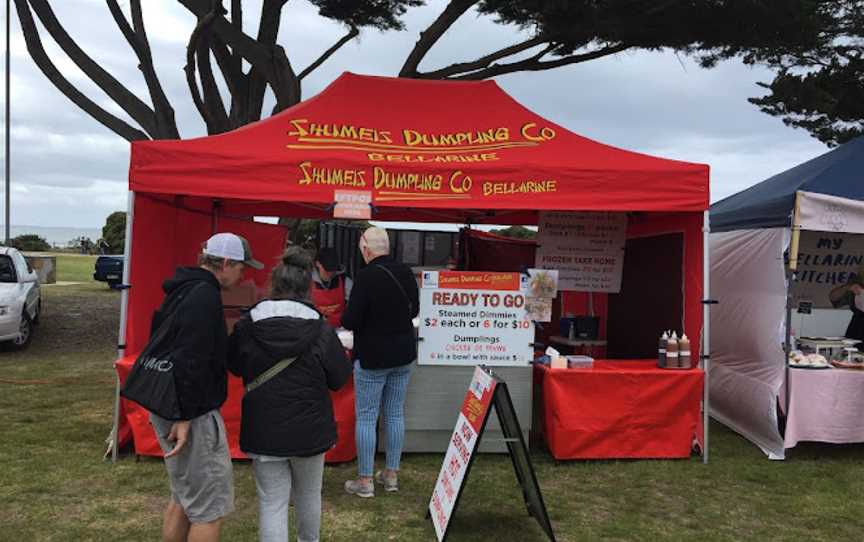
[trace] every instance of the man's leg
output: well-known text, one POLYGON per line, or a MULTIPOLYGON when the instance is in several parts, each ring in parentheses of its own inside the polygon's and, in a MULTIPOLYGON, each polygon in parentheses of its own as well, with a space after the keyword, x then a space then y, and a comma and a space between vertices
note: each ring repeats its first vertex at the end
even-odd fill
POLYGON ((363 370, 358 363, 355 368, 355 394, 356 426, 355 433, 358 456, 358 474, 360 478, 371 478, 373 474, 376 445, 376 428, 384 382, 385 375, 373 370, 363 370))
POLYGON ((187 542, 218 542, 221 526, 223 522, 223 519, 219 519, 208 523, 192 524, 190 527, 187 542))
POLYGON ((181 505, 172 498, 164 514, 162 533, 163 542, 186 542, 190 527, 190 524, 181 505))
POLYGON ((385 477, 395 476, 399 469, 405 433, 404 414, 404 404, 412 366, 411 364, 391 369, 388 373, 382 396, 382 414, 385 432, 385 446, 386 462, 385 477))

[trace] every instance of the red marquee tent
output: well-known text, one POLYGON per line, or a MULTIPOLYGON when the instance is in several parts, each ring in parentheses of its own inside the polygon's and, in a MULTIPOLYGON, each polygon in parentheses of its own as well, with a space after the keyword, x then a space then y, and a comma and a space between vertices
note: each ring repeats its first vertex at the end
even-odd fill
MULTIPOLYGON (((684 233, 685 320, 688 334, 699 338, 703 319, 703 222, 709 199, 709 167, 626 151, 584 138, 529 111, 500 89, 494 81, 444 82, 365 76, 345 73, 318 95, 272 117, 226 134, 187 140, 133 142, 131 154, 129 219, 127 229, 127 262, 120 334, 121 351, 128 364, 147 342, 150 315, 162 298, 160 286, 177 265, 192 265, 203 241, 215 230, 231 230, 248 237, 258 258, 274 263, 284 244, 284 229, 250 221, 251 216, 330 217, 336 191, 364 191, 372 194, 373 220, 395 221, 514 224, 535 224, 542 210, 627 211, 642 217, 631 226, 634 235, 675 231, 684 233)), ((146 415, 136 405, 124 402, 114 422, 132 427, 138 453, 145 453, 146 415)), ((266 272, 250 275, 258 289, 265 288, 266 272)), ((226 415, 229 426, 238 420, 226 415)))

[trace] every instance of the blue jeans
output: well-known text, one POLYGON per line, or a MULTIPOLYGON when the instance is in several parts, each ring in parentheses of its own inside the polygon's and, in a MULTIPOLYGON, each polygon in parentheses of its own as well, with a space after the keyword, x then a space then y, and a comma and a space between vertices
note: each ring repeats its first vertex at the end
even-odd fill
POLYGON ((374 468, 374 457, 376 449, 376 427, 379 411, 383 411, 383 421, 385 432, 386 467, 394 471, 399 469, 405 431, 404 420, 404 405, 407 388, 413 364, 387 369, 363 369, 356 360, 354 370, 356 425, 355 433, 358 457, 358 474, 362 477, 372 477, 374 468))

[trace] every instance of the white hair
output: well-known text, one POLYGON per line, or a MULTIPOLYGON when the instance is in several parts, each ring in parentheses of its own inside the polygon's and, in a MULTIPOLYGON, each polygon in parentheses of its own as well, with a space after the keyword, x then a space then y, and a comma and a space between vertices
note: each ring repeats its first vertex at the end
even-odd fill
POLYGON ((366 229, 361 237, 361 242, 364 243, 371 255, 376 256, 374 257, 388 255, 390 251, 390 243, 388 234, 385 229, 377 227, 371 227, 366 229))

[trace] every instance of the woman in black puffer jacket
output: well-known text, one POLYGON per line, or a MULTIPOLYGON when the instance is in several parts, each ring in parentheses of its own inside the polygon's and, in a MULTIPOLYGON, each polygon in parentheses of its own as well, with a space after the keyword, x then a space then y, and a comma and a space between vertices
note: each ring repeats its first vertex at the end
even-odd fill
POLYGON ((329 391, 339 389, 349 378, 352 368, 334 330, 308 301, 312 264, 312 257, 299 247, 289 247, 271 275, 271 298, 257 303, 237 323, 229 340, 228 370, 242 378, 247 391, 243 397, 240 448, 252 458, 259 500, 260 541, 288 541, 288 501, 292 493, 297 515, 298 541, 315 541, 319 540, 324 453, 336 443, 337 435, 329 391), (265 381, 263 375, 284 360, 294 358, 293 362, 265 381))

